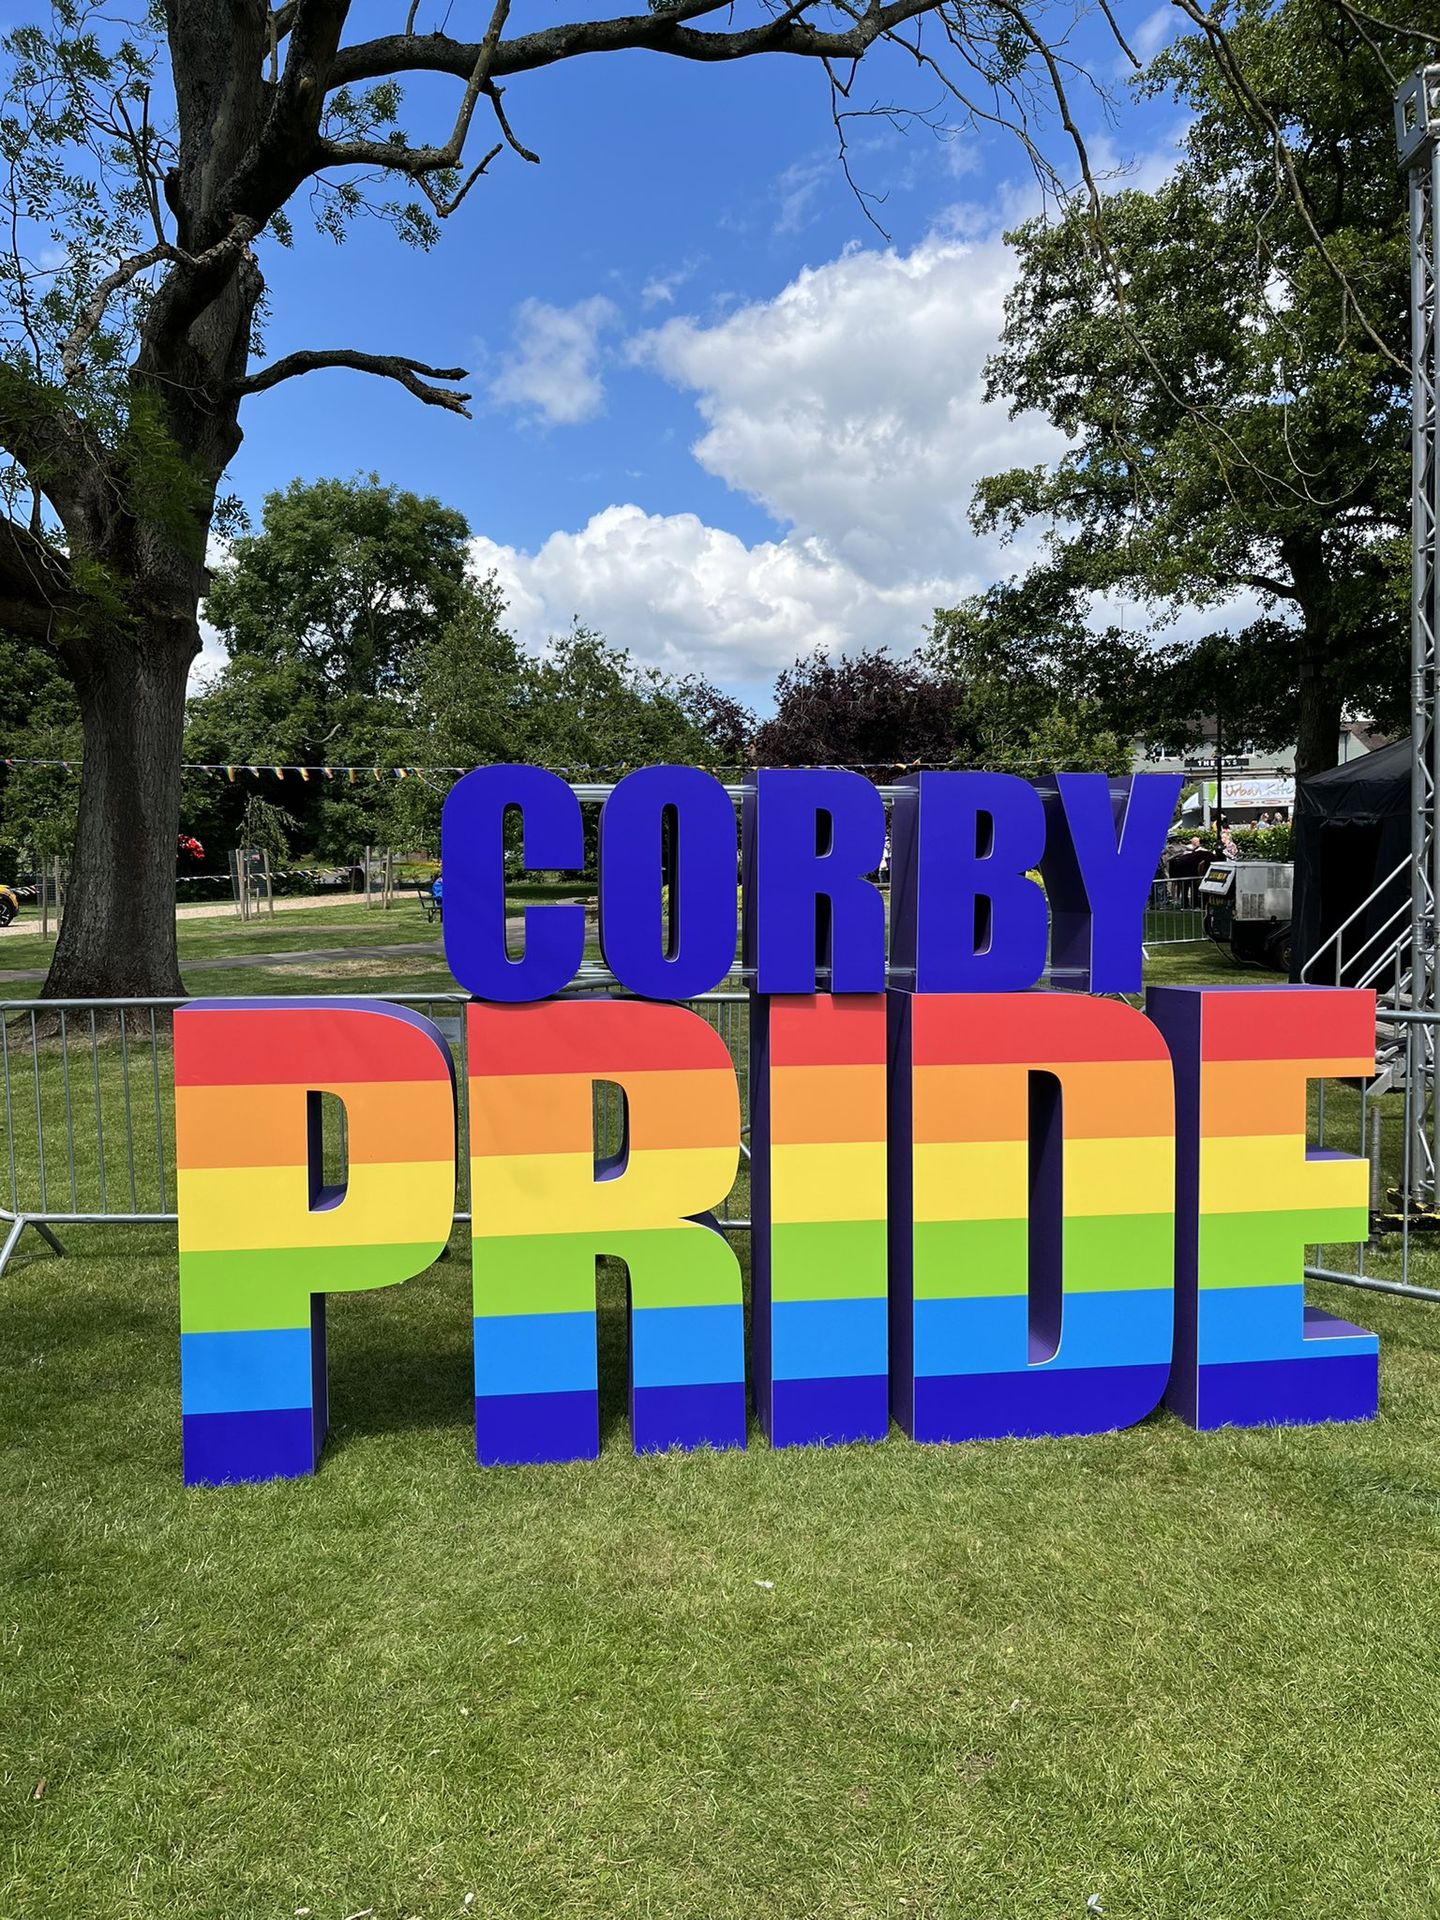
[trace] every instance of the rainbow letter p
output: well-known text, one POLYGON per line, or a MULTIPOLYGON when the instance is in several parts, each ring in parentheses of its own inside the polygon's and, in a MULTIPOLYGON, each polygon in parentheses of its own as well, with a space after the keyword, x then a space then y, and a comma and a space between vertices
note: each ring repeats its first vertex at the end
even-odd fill
POLYGON ((174 1021, 184 1477, 187 1484, 258 1481, 313 1472, 326 1430, 325 1294, 401 1283, 426 1268, 446 1245, 452 1224, 455 1184, 455 1102, 451 1058, 439 1031, 423 1017, 395 1006, 343 1000, 260 999, 190 1003, 174 1021), (341 1189, 322 1184, 319 1094, 338 1096, 347 1115, 347 1180, 341 1189))

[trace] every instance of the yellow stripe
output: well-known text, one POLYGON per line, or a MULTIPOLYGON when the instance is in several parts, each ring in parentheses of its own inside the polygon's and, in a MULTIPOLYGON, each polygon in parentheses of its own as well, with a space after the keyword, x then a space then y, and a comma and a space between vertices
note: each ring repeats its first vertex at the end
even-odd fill
POLYGON ((396 1244, 448 1237, 454 1208, 454 1169, 450 1162, 427 1161, 409 1163, 367 1163, 351 1168, 346 1195, 336 1207, 317 1212, 310 1210, 308 1176, 304 1167, 220 1168, 179 1169, 177 1176, 180 1253, 396 1244))
POLYGON ((1202 1212, 1219 1213, 1273 1212, 1317 1208, 1368 1207, 1368 1162, 1359 1158, 1307 1161, 1300 1138, 1291 1134, 1202 1138, 1200 1155, 1199 1202, 1202 1212))
POLYGON ((884 1219, 886 1212, 886 1150, 882 1143, 841 1143, 774 1146, 771 1151, 772 1175, 772 1217, 775 1224, 791 1224, 884 1219))
POLYGON ((740 1156, 734 1144, 718 1147, 634 1151, 624 1172, 614 1179, 596 1182, 591 1154, 483 1155, 472 1160, 472 1209, 475 1231, 490 1237, 634 1230, 675 1225, 681 1218, 717 1207, 734 1184, 740 1156))
POLYGON ((1169 1135, 1125 1138, 1076 1138, 1065 1142, 1063 1185, 1066 1216, 1087 1217, 1160 1214, 1173 1211, 1175 1190, 1174 1147, 1169 1135))
POLYGON ((986 1219, 1021 1219, 1028 1214, 1029 1156, 1027 1142, 1023 1141, 916 1143, 913 1152, 914 1219, 921 1222, 986 1219))

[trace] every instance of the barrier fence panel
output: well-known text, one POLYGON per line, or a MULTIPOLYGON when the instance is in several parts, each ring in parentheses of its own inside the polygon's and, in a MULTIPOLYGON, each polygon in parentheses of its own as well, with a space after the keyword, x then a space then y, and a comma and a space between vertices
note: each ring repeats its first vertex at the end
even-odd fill
MULTIPOLYGON (((4 1080, 4 1141, 0 1156, 0 1272, 28 1225, 61 1251, 57 1230, 74 1223, 174 1222, 174 1112, 171 1019, 181 1000, 37 1001, 0 1002, 0 1067, 4 1080)), ((1440 1015, 1382 1010, 1376 1041, 1380 1070, 1373 1082, 1316 1082, 1310 1098, 1310 1144, 1358 1155, 1369 1163, 1372 1234, 1368 1246, 1311 1248, 1308 1277, 1440 1303, 1440 1236, 1398 1204, 1409 1183, 1410 1102, 1424 1094, 1420 1079, 1431 1057, 1420 1028, 1440 1023, 1440 1015)), ((727 1231, 749 1230, 749 993, 731 986, 689 1003, 721 1033, 739 1077, 743 1134, 740 1174, 717 1216, 727 1231)), ((456 1221, 470 1218, 465 995, 456 993, 411 996, 353 996, 412 1007, 436 1023, 455 1061, 458 1110, 456 1221)), ((595 1093, 596 1144, 602 1152, 618 1146, 622 1107, 618 1087, 602 1081, 595 1093)), ((338 1100, 324 1102, 322 1136, 327 1172, 339 1178, 345 1165, 344 1112, 338 1100)), ((596 979, 576 991, 605 991, 605 983, 596 979)))
POLYGON ((1159 878, 1152 883, 1145 916, 1144 944, 1148 948, 1194 942, 1206 939, 1199 887, 1199 875, 1193 877, 1159 878))
MULTIPOLYGON (((57 1251, 63 1250, 55 1229, 81 1223, 164 1223, 176 1220, 173 1163, 174 1119, 172 1017, 181 999, 115 1001, 32 1000, 0 1003, 0 1070, 4 1084, 4 1139, 0 1157, 0 1273, 27 1226, 35 1227, 57 1251)), ((410 1007, 435 1022, 455 1062, 458 1120, 456 1221, 470 1219, 465 1009, 469 997, 459 992, 418 996, 345 996, 410 1007)), ((722 1034, 739 1076, 744 1139, 739 1177, 717 1217, 729 1231, 748 1229, 748 993, 720 990, 690 1004, 722 1034)), ((322 1151, 328 1176, 343 1178, 346 1146, 343 1105, 336 1099, 322 1101, 322 1151)), ((613 1150, 619 1143, 622 1109, 618 1087, 597 1083, 595 1109, 597 1150, 613 1150)))

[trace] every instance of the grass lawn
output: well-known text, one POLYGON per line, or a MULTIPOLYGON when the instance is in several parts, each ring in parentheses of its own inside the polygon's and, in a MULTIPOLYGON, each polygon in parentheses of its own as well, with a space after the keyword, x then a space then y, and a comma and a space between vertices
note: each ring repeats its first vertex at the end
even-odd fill
POLYGON ((0 1622, 5 1644, 0 1912, 21 1916, 351 1916, 792 1916, 1082 1917, 1093 1894, 1109 1916, 1432 1916, 1440 1904, 1440 1735, 1431 1611, 1440 1550, 1440 1329, 1425 1307, 1366 1300, 1384 1340, 1384 1412, 1375 1427, 1197 1436, 1164 1415, 1112 1439, 923 1449, 896 1438, 877 1448, 633 1458, 624 1433, 622 1300, 612 1280, 602 1316, 606 1442, 598 1465, 480 1472, 471 1457, 466 1249, 403 1288, 332 1304, 333 1428, 322 1471, 310 1482, 184 1493, 179 1478, 173 1242, 160 1229, 74 1230, 64 1264, 37 1250, 8 1272, 0 1622))
MULTIPOLYGON (((1085 1920, 1092 1897, 1112 1920, 1331 1920, 1340 1913, 1429 1920, 1440 1908, 1440 1666, 1430 1620, 1440 1553, 1440 1318, 1428 1306, 1315 1287, 1312 1298, 1382 1334, 1382 1414, 1374 1426, 1196 1435, 1162 1413, 1129 1433, 1082 1442, 849 1448, 634 1458, 625 1426, 623 1281, 611 1270, 601 1283, 603 1457, 596 1465, 479 1471, 473 1461, 468 1240, 407 1286, 330 1303, 331 1440, 313 1481, 185 1493, 179 1482, 178 1337, 172 1228, 74 1227, 61 1262, 30 1235, 3 1278, 6 1336, 0 1343, 0 1916, 5 1920, 291 1920, 592 1917, 602 1920, 1085 1920)), ((153 1194, 171 1113, 166 1055, 108 1036, 91 1079, 40 1042, 42 1134, 23 1101, 11 1118, 18 1182, 34 1189, 41 1138, 100 1109, 110 1190, 153 1194), (117 1121, 127 1076, 138 1120, 131 1161, 117 1121)), ((1152 954, 1154 978, 1246 980, 1209 949, 1152 954)), ((317 914, 276 920, 279 948, 356 943, 317 914)), ((284 992, 272 969, 206 973, 187 969, 192 988, 284 992)), ((360 963, 359 992, 416 985, 416 956, 360 963)), ((196 961, 232 950, 254 930, 204 921, 196 961)), ((419 913, 370 911, 391 939, 425 937, 419 913)), ((1422 1242, 1415 1278, 1433 1281, 1440 1259, 1422 1242)), ((76 1181, 93 1198, 100 1170, 92 1154, 76 1181)))

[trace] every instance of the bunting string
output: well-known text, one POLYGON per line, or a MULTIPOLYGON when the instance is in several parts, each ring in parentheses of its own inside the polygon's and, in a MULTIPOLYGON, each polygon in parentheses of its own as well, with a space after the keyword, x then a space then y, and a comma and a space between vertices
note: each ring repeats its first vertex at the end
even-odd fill
MULTIPOLYGON (((439 776, 457 778, 475 769, 473 765, 436 766, 334 765, 283 763, 250 763, 237 760, 230 763, 181 763, 182 773, 222 775, 233 785, 246 775, 259 780, 271 775, 281 784, 289 775, 307 783, 314 777, 350 785, 439 776)), ((802 770, 843 769, 857 772, 898 774, 926 770, 951 770, 955 764, 928 759, 873 762, 765 763, 767 768, 802 770)), ((1004 756, 987 756, 965 763, 966 769, 1039 774, 1057 771, 1056 761, 1004 756)), ((544 764, 544 769, 573 779, 619 777, 649 762, 633 761, 602 765, 544 764)), ((7 769, 40 767, 79 772, 84 762, 77 759, 0 756, 0 764, 7 769)), ((744 779, 756 772, 754 764, 731 762, 707 764, 704 771, 744 779)), ((1074 756, 1065 761, 1066 770, 1074 769, 1074 756)), ((1096 771, 1119 771, 1108 767, 1096 767, 1096 771)))

